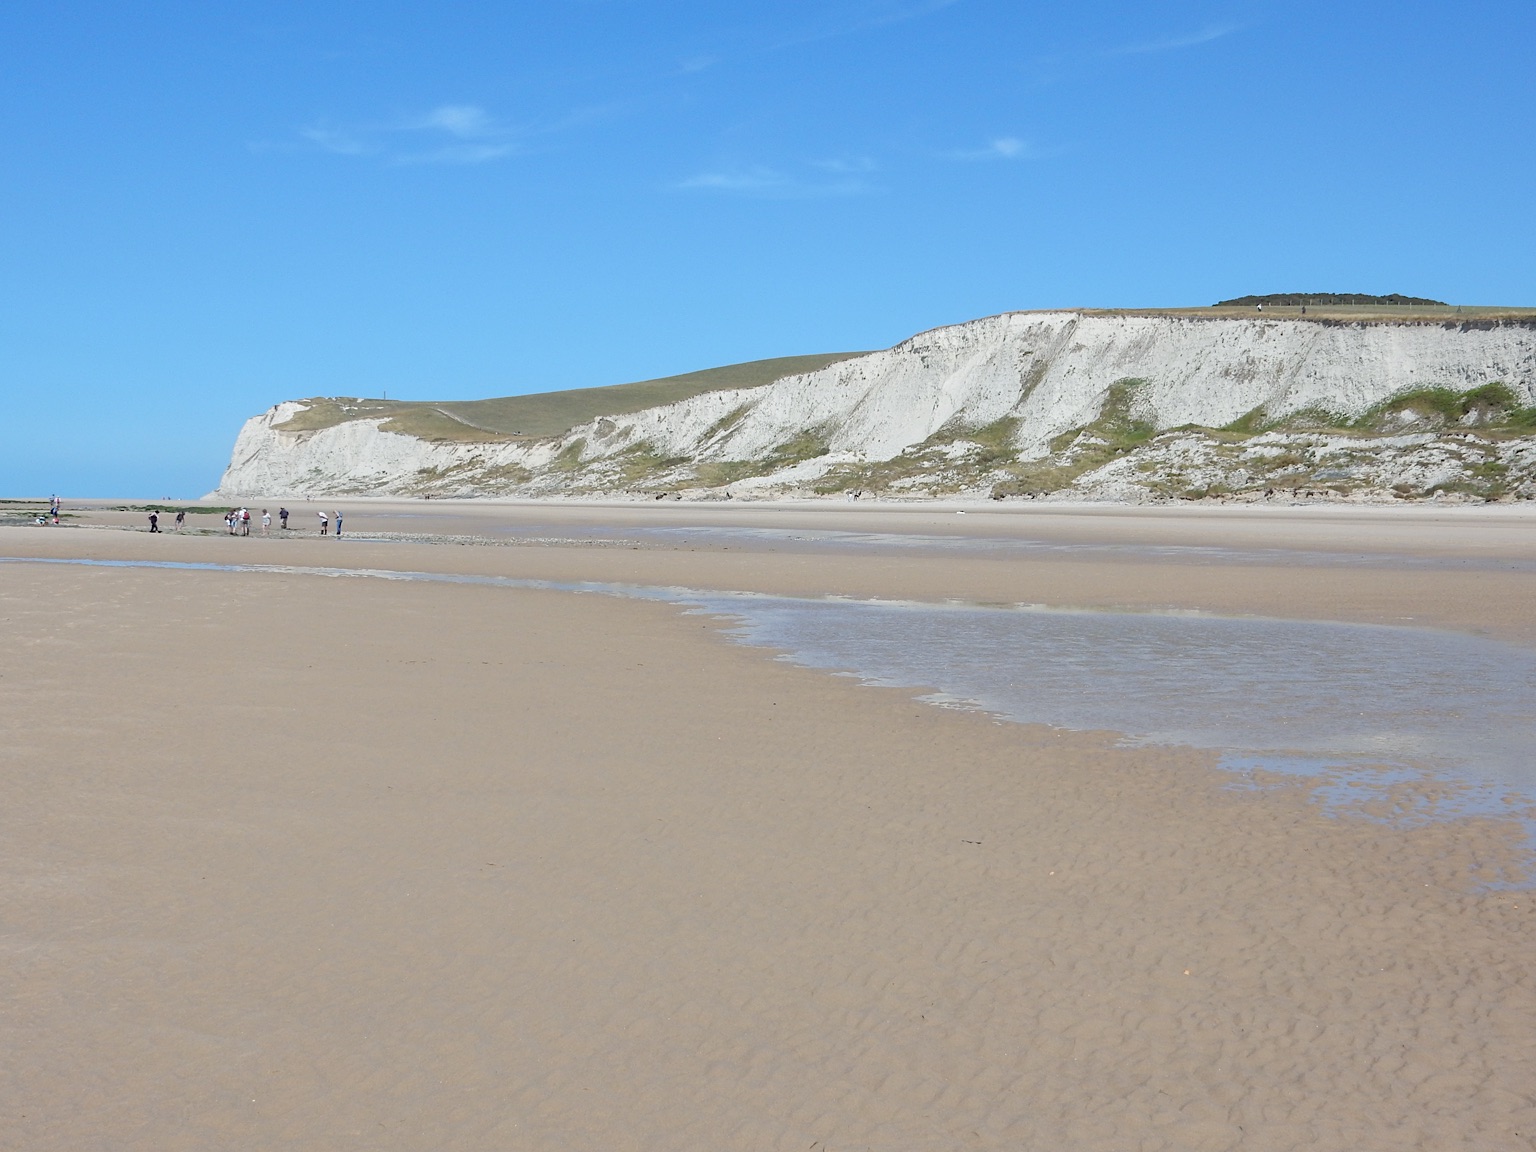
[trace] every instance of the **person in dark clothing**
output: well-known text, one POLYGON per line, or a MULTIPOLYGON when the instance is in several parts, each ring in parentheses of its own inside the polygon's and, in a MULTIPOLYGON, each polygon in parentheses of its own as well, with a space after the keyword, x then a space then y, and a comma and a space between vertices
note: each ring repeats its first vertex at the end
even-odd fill
POLYGON ((152 534, 160 532, 158 525, 158 513, 152 512, 148 514, 149 530, 152 534))
POLYGON ((175 518, 175 526, 177 531, 180 531, 184 525, 186 514, 185 509, 179 509, 175 518))
POLYGON ((279 512, 280 530, 287 530, 289 514, 288 510, 284 507, 280 507, 279 512))

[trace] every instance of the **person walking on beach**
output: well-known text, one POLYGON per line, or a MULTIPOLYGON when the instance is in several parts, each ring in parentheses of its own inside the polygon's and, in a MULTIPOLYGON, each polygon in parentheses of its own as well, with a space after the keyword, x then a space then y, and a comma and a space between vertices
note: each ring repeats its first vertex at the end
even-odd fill
POLYGON ((158 514, 154 512, 150 512, 148 516, 149 528, 149 532, 154 533, 159 533, 160 531, 158 524, 158 514))
POLYGON ((262 526, 261 531, 263 536, 268 535, 271 522, 271 517, 270 513, 267 509, 263 509, 262 513, 261 522, 262 526))
POLYGON ((177 532, 181 531, 184 525, 186 514, 185 509, 178 509, 175 519, 175 528, 177 532))
POLYGON ((339 509, 334 512, 334 525, 335 523, 334 535, 339 538, 342 534, 343 514, 339 509))
POLYGON ((240 518, 242 535, 248 537, 249 535, 251 516, 248 509, 242 508, 240 511, 240 518))
POLYGON ((280 507, 279 512, 280 530, 288 530, 288 523, 289 513, 286 507, 280 507))
POLYGON ((320 523, 320 535, 325 536, 328 534, 328 521, 327 514, 322 511, 317 513, 320 523))
POLYGON ((224 518, 228 534, 235 535, 235 511, 232 509, 227 511, 224 518))

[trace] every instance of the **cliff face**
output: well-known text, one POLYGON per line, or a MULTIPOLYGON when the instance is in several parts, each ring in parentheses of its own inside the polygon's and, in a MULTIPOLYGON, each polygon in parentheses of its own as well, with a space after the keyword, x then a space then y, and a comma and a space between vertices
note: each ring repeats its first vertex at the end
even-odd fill
MULTIPOLYGON (((532 495, 684 491, 738 496, 839 491, 1048 493, 1139 498, 1172 493, 1157 453, 1179 436, 1202 435, 1214 445, 1285 448, 1285 437, 1333 432, 1359 447, 1419 436, 1424 446, 1473 437, 1499 446, 1519 437, 1522 411, 1536 406, 1536 326, 1528 321, 1409 323, 1054 312, 1008 314, 926 332, 892 348, 755 388, 705 393, 681 402, 582 424, 555 438, 481 443, 429 441, 381 430, 377 419, 355 419, 300 433, 282 428, 304 403, 284 403, 244 425, 218 496, 355 494, 532 495), (1227 433, 1170 432, 1190 426, 1227 433), (1126 467, 1128 457, 1152 466, 1126 467)), ((1238 483, 1275 478, 1259 466, 1238 483)), ((1290 478, 1316 483, 1319 467, 1290 478)))

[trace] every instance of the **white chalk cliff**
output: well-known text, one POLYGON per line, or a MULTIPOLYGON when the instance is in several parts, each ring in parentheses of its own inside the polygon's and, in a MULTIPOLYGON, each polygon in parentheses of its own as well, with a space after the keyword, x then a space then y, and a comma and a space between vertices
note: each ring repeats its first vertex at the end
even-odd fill
MULTIPOLYGON (((1529 319, 1397 322, 1076 312, 1010 313, 925 332, 896 346, 756 388, 709 392, 677 403, 590 421, 555 437, 491 442, 435 442, 380 429, 381 419, 356 419, 305 432, 282 428, 304 402, 285 402, 245 423, 216 495, 226 497, 364 494, 439 495, 685 494, 741 497, 868 490, 869 485, 894 494, 1021 492, 1134 499, 1169 495, 1177 485, 1157 482, 1158 455, 1194 427, 1219 430, 1248 418, 1242 449, 1254 468, 1221 466, 1206 490, 1287 484, 1261 458, 1284 456, 1291 416, 1323 412, 1344 425, 1416 390, 1462 393, 1502 384, 1510 406, 1536 408, 1536 324, 1529 319), (1110 443, 1093 429, 1108 417, 1106 406, 1151 435, 1115 449, 1116 460, 1083 456, 1084 447, 1110 443), (1054 488, 1030 462, 1059 462, 1054 488), (904 459, 911 467, 874 467, 904 459)), ((1423 427, 1409 408, 1393 414, 1402 427, 1375 428, 1381 452, 1444 446, 1448 437, 1479 438, 1474 426, 1423 427)), ((1316 487, 1322 458, 1298 440, 1304 467, 1289 478, 1316 487)), ((1487 439, 1505 469, 1516 435, 1487 439)), ((1387 491, 1392 476, 1361 473, 1361 483, 1387 491)))

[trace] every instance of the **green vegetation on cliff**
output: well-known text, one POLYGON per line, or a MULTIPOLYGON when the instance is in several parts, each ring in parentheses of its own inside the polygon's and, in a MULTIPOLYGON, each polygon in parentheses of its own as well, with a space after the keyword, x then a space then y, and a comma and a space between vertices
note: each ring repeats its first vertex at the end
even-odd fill
POLYGON ((684 400, 707 392, 756 387, 788 376, 806 373, 864 353, 852 352, 771 358, 629 384, 467 401, 403 401, 380 399, 319 398, 303 401, 309 407, 277 427, 288 432, 315 431, 352 420, 385 418, 383 430, 413 435, 428 441, 477 443, 557 436, 596 417, 621 415, 684 400))

